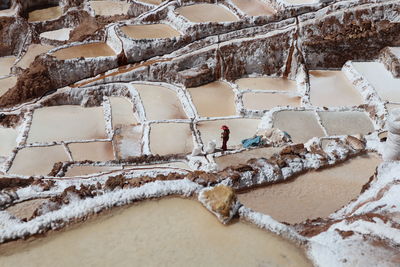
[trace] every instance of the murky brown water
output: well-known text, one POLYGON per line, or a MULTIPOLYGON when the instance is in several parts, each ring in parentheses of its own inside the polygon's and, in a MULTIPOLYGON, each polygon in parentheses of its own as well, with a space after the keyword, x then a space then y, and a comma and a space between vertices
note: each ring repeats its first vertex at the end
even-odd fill
POLYGON ((376 167, 382 161, 377 156, 373 155, 361 156, 331 168, 307 173, 289 182, 277 184, 258 189, 242 194, 238 195, 240 202, 252 209, 270 215, 277 220, 292 223, 297 223, 307 220, 305 219, 325 218, 348 203, 359 195, 362 187, 374 173, 376 167))
POLYGON ((134 39, 143 39, 164 38, 169 38, 176 37, 180 36, 180 33, 169 25, 165 24, 150 24, 146 25, 133 25, 121 27, 121 30, 128 36, 134 39))
POLYGON ((247 89, 258 90, 262 90, 291 91, 295 91, 297 90, 297 86, 295 81, 283 78, 261 77, 257 77, 255 78, 242 78, 235 81, 235 82, 241 90, 247 89))
POLYGON ((116 56, 115 51, 106 44, 104 43, 91 43, 89 44, 79 45, 61 49, 57 51, 52 54, 54 56, 58 59, 60 60, 64 60, 83 57, 86 58, 105 57, 112 56, 116 56))
POLYGON ((358 91, 354 87, 346 77, 342 71, 310 71, 310 97, 312 105, 324 107, 323 106, 329 107, 336 106, 357 106, 363 103, 362 97, 358 91))
POLYGON ((9 156, 12 152, 12 151, 16 146, 16 139, 18 135, 18 133, 16 129, 10 128, 6 128, 0 127, 0 156, 9 156))
POLYGON ((90 160, 95 161, 104 161, 113 160, 114 158, 112 143, 110 142, 91 142, 89 143, 73 143, 68 145, 72 155, 73 160, 78 161, 90 160))
POLYGON ((55 19, 59 18, 62 14, 62 12, 61 7, 57 6, 56 7, 52 7, 48 8, 35 10, 31 12, 29 12, 28 18, 28 22, 35 22, 46 21, 55 19))
POLYGON ((27 52, 26 53, 22 58, 16 65, 17 66, 23 69, 27 69, 32 62, 33 62, 36 57, 37 56, 41 54, 46 53, 53 48, 55 46, 36 44, 31 44, 28 48, 27 52))
POLYGON ((267 93, 245 93, 243 96, 243 102, 244 108, 248 109, 257 110, 268 110, 272 108, 280 106, 284 106, 299 107, 301 104, 301 98, 298 96, 291 96, 287 94, 267 93))
POLYGON ((266 3, 259 0, 232 0, 233 3, 240 9, 245 13, 250 16, 258 16, 271 15, 276 13, 276 11, 270 6, 266 4, 266 3))
POLYGON ((80 106, 70 105, 63 105, 61 106, 57 106, 41 108, 34 111, 32 125, 29 132, 28 143, 39 142, 64 141, 82 140, 106 138, 104 116, 102 107, 96 107, 84 108, 80 106))
POLYGON ((111 16, 118 15, 127 14, 128 11, 130 6, 130 3, 125 2, 111 1, 90 1, 90 6, 94 9, 95 13, 95 15, 102 16, 111 16))
POLYGON ((223 225, 197 201, 174 198, 169 198, 158 201, 147 201, 131 207, 113 212, 109 216, 104 216, 69 230, 59 233, 55 233, 46 238, 29 243, 11 244, 0 256, 0 265, 7 266, 20 266, 28 264, 32 266, 129 266, 133 265, 138 266, 297 266, 311 266, 310 262, 304 255, 303 251, 291 243, 269 232, 259 229, 252 225, 240 222, 227 226, 223 225))
POLYGON ((188 89, 198 113, 202 117, 218 117, 236 115, 236 109, 234 101, 234 93, 231 87, 225 82, 217 81, 199 87, 189 88, 188 89))
POLYGON ((172 154, 187 153, 191 153, 193 148, 193 142, 192 133, 190 129, 190 125, 186 123, 160 123, 151 125, 150 140, 150 147, 152 154, 158 154, 163 155, 172 154))
POLYGON ((5 78, 4 79, 0 79, 0 97, 4 94, 11 88, 15 86, 17 82, 17 77, 15 76, 11 77, 5 78))
POLYGON ((8 56, 6 57, 0 57, 0 76, 2 76, 9 75, 11 70, 10 69, 14 63, 16 59, 16 57, 14 56, 8 56))
POLYGON ((62 29, 51 31, 44 32, 40 34, 40 37, 46 38, 52 40, 65 41, 69 40, 69 35, 72 30, 72 28, 62 28, 62 29))
POLYGON ((34 200, 23 201, 25 202, 18 203, 6 209, 7 213, 8 212, 17 218, 21 220, 26 219, 30 219, 37 208, 45 202, 48 200, 46 199, 32 199, 34 200))
POLYGON ((269 147, 265 147, 267 148, 258 148, 245 151, 239 153, 231 154, 215 158, 219 170, 222 170, 227 167, 231 166, 235 166, 241 164, 246 164, 247 161, 253 158, 264 158, 268 159, 270 157, 275 153, 279 152, 282 148, 269 147))
POLYGON ((321 119, 323 125, 326 129, 329 135, 341 135, 366 134, 375 130, 374 129, 372 122, 366 113, 363 112, 347 111, 345 112, 320 112, 318 113, 321 119))
POLYGON ((274 114, 274 123, 273 127, 278 128, 282 130, 287 132, 291 137, 293 142, 298 143, 303 143, 314 137, 320 137, 324 136, 324 133, 318 122, 314 112, 308 111, 282 111, 274 114))
POLYGON ((68 169, 68 170, 65 175, 65 177, 81 176, 86 175, 97 173, 107 172, 117 170, 123 169, 119 166, 98 166, 86 165, 84 166, 74 166, 68 169))
POLYGON ((110 97, 109 99, 111 103, 112 113, 112 123, 114 128, 118 125, 133 125, 138 124, 138 121, 134 114, 133 110, 133 106, 132 102, 128 99, 124 97, 110 97))
POLYGON ((183 109, 176 92, 168 88, 160 86, 153 85, 139 84, 134 84, 134 86, 138 91, 142 100, 145 109, 146 115, 147 120, 153 120, 176 119, 186 119, 187 117, 183 109))
POLYGON ((217 142, 217 148, 221 148, 222 142, 220 137, 222 132, 221 127, 223 125, 227 125, 230 129, 230 138, 228 142, 228 148, 238 147, 237 146, 241 147, 241 141, 244 139, 251 138, 256 134, 260 120, 256 119, 231 119, 227 120, 222 120, 199 122, 198 124, 198 128, 201 134, 201 139, 206 147, 209 141, 214 140, 217 142))
POLYGON ((44 147, 36 147, 26 148, 19 150, 17 154, 9 171, 9 173, 13 174, 26 175, 46 175, 52 170, 54 163, 66 161, 70 161, 63 147, 59 145, 58 146, 44 147))
POLYGON ((378 94, 383 100, 396 102, 400 102, 400 78, 395 79, 392 75, 392 73, 387 70, 382 63, 376 62, 353 62, 355 69, 368 80, 368 81, 376 90, 378 94))
POLYGON ((239 21, 238 17, 234 14, 227 8, 214 4, 195 4, 193 5, 186 6, 179 8, 175 9, 176 13, 185 17, 190 21, 199 23, 200 22, 228 22, 239 21))

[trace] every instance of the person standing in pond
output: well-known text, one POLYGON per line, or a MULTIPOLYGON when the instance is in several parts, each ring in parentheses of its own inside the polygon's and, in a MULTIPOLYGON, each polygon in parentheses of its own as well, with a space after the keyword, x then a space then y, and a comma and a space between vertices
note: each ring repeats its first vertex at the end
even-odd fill
POLYGON ((227 143, 229 139, 230 131, 228 126, 224 125, 220 128, 224 131, 221 134, 222 141, 222 145, 221 149, 224 151, 228 150, 227 149, 227 143))

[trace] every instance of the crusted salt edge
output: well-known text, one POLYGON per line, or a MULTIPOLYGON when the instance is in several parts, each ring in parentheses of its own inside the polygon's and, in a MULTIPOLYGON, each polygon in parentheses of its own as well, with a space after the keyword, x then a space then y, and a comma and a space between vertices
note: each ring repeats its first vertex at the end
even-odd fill
POLYGON ((83 217, 90 214, 99 212, 102 210, 116 206, 120 206, 125 205, 137 200, 141 200, 151 198, 156 198, 173 194, 189 196, 203 187, 186 179, 177 181, 157 181, 146 184, 138 188, 119 190, 109 192, 103 195, 78 201, 74 201, 59 210, 47 213, 43 215, 25 223, 16 224, 6 223, 8 227, 0 229, 0 241, 1 243, 6 241, 44 232, 47 229, 57 229, 62 227, 66 223, 71 220, 83 217))
POLYGON ((292 241, 300 245, 305 245, 308 239, 298 234, 294 229, 287 225, 281 223, 272 218, 271 216, 256 212, 244 206, 240 206, 238 213, 241 218, 254 224, 263 229, 269 230, 270 231, 292 241))

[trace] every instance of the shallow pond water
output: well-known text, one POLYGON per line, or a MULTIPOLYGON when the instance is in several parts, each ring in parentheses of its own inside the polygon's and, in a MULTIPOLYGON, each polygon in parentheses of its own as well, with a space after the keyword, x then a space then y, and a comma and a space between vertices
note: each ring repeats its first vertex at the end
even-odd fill
POLYGON ((90 1, 90 6, 94 9, 95 15, 102 16, 106 16, 123 15, 127 14, 129 10, 131 4, 126 2, 126 1, 90 1))
POLYGON ((189 123, 158 123, 151 125, 150 138, 150 149, 152 154, 156 154, 165 155, 170 154, 191 153, 193 148, 193 139, 192 134, 189 123))
POLYGON ((288 94, 270 93, 244 93, 243 96, 243 104, 245 109, 258 110, 269 110, 275 107, 282 106, 299 107, 301 104, 301 98, 298 96, 292 96, 288 94))
POLYGON ((371 120, 365 112, 349 111, 345 111, 341 112, 318 112, 322 122, 322 124, 328 132, 328 135, 346 135, 363 134, 367 134, 374 131, 374 127, 371 120))
POLYGON ((38 9, 28 13, 28 22, 38 22, 52 20, 59 18, 62 14, 62 11, 60 6, 54 6, 56 7, 51 7, 42 9, 38 9))
POLYGON ((260 0, 232 0, 233 3, 240 9, 245 13, 250 16, 262 16, 275 14, 276 12, 273 8, 266 3, 260 0))
POLYGON ((134 25, 124 26, 120 28, 123 32, 125 34, 130 37, 134 39, 143 39, 166 38, 171 38, 180 36, 180 33, 169 25, 165 24, 148 24, 146 25, 134 25))
POLYGON ((58 50, 51 55, 55 56, 55 57, 60 60, 64 60, 84 57, 85 58, 107 57, 114 56, 116 55, 114 50, 105 43, 90 43, 88 44, 78 45, 65 48, 58 50))
POLYGON ((72 143, 68 145, 72 155, 73 160, 78 161, 90 160, 95 161, 103 161, 114 160, 113 147, 111 142, 91 142, 87 143, 72 143))
POLYGON ((242 78, 235 81, 235 82, 241 90, 249 89, 254 90, 263 90, 284 91, 296 91, 297 87, 296 83, 295 81, 284 78, 264 77, 253 77, 251 78, 242 78))
POLYGON ((206 4, 197 4, 181 7, 176 9, 176 13, 183 16, 189 20, 189 21, 198 23, 205 22, 228 22, 239 21, 238 17, 227 8, 220 5, 214 4, 210 4, 204 3, 206 4))
POLYGON ((16 59, 16 57, 14 56, 7 56, 5 57, 0 57, 0 76, 4 76, 9 75, 11 70, 10 69, 14 63, 16 59))

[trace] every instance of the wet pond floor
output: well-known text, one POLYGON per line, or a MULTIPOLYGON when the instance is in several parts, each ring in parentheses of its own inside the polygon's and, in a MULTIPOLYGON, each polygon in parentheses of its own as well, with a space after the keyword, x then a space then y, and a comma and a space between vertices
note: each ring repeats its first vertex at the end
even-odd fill
POLYGON ((238 17, 234 14, 227 8, 220 5, 214 4, 196 4, 192 5, 186 6, 176 9, 175 12, 183 16, 192 22, 228 22, 239 21, 238 17))

